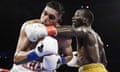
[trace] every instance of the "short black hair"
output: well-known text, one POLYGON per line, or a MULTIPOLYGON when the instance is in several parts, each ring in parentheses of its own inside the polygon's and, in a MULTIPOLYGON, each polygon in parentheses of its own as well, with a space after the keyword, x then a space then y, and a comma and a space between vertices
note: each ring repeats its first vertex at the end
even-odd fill
POLYGON ((48 6, 54 9, 59 12, 59 14, 63 15, 65 11, 64 12, 64 8, 61 3, 55 0, 53 0, 49 2, 45 5, 48 6))

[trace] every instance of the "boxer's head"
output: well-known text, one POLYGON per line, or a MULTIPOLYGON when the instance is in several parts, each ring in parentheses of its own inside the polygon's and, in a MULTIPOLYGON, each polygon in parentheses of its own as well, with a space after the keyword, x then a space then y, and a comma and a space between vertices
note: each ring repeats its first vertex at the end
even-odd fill
POLYGON ((62 21, 62 16, 64 12, 63 6, 58 2, 56 1, 51 1, 47 3, 46 6, 43 11, 41 15, 41 19, 40 19, 42 23, 47 24, 45 25, 50 24, 56 24, 60 23, 61 19, 62 21))
POLYGON ((72 16, 72 21, 74 25, 75 23, 75 26, 87 25, 88 26, 92 24, 94 20, 94 16, 92 12, 88 9, 80 9, 76 10, 76 11, 73 17, 72 16))

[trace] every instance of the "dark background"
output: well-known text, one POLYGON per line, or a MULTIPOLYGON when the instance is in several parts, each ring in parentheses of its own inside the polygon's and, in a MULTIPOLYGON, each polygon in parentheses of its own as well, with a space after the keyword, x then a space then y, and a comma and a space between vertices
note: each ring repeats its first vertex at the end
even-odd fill
MULTIPOLYGON (((95 16, 95 20, 93 26, 94 29, 99 33, 103 40, 105 44, 105 48, 107 56, 108 61, 108 65, 107 67, 109 71, 110 72, 117 72, 115 71, 119 70, 120 60, 119 45, 118 45, 120 38, 119 39, 120 35, 120 24, 120 1, 118 0, 57 0, 62 3, 62 4, 65 8, 66 12, 64 17, 63 18, 63 23, 66 24, 71 24, 71 18, 73 15, 75 10, 79 8, 81 4, 88 4, 93 12, 95 16)), ((24 21, 31 19, 39 18, 42 10, 47 2, 51 0, 1 0, 0 5, 0 16, 1 20, 0 33, 1 31, 0 38, 1 43, 0 46, 0 68, 5 68, 10 69, 12 66, 13 60, 12 60, 14 52, 16 48, 20 28, 24 21)), ((74 46, 74 43, 73 44, 74 46)))

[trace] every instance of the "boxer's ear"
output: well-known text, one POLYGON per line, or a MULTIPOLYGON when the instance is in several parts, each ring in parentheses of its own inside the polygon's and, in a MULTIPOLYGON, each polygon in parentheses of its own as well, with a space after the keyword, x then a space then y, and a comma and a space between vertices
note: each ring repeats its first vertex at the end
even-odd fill
POLYGON ((87 18, 83 18, 83 23, 88 23, 89 20, 87 18))

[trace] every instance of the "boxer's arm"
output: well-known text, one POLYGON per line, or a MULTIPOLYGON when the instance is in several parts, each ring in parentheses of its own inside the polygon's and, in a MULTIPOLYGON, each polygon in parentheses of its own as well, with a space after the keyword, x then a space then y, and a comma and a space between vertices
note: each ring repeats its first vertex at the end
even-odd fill
POLYGON ((101 60, 104 65, 107 66, 107 61, 106 54, 104 48, 102 48, 102 56, 101 60))
POLYGON ((23 50, 27 49, 26 48, 30 47, 31 42, 30 42, 26 36, 24 30, 24 25, 25 27, 24 23, 23 26, 21 28, 19 37, 16 50, 14 56, 14 62, 17 63, 25 59, 27 55, 26 56, 27 52, 23 50))
MULTIPOLYGON (((54 33, 52 33, 52 32, 55 32, 55 30, 57 29, 57 33, 58 35, 57 36, 61 36, 61 37, 72 37, 75 36, 75 34, 73 29, 72 26, 69 25, 61 25, 61 26, 57 26, 56 29, 52 27, 53 29, 48 28, 50 32, 49 32, 50 34, 49 35, 52 35, 53 34, 54 35, 54 33), (53 31, 51 32, 51 31, 53 31), (54 30, 53 29, 54 29, 54 30)), ((29 20, 29 21, 27 21, 25 23, 30 23, 31 24, 31 23, 41 23, 39 19, 29 20)))
POLYGON ((42 38, 48 35, 51 36, 57 36, 55 35, 62 37, 75 37, 75 33, 72 27, 70 26, 60 26, 55 28, 52 24, 51 26, 46 26, 42 24, 38 23, 32 23, 34 24, 30 24, 25 27, 25 32, 28 38, 31 42, 35 42, 36 41, 40 38, 42 38))
POLYGON ((56 54, 54 55, 58 54, 58 45, 57 40, 49 36, 48 36, 46 37, 42 40, 43 41, 38 42, 37 46, 33 49, 29 51, 25 52, 26 51, 22 52, 24 51, 19 51, 19 53, 17 55, 19 59, 20 57, 19 62, 17 59, 18 63, 17 61, 16 64, 26 63, 27 62, 40 59, 44 56, 51 55, 52 55, 56 54), (20 58, 21 55, 22 58, 20 58))
POLYGON ((34 48, 37 42, 31 42, 27 37, 25 31, 25 26, 29 24, 38 23, 40 23, 40 20, 39 19, 35 19, 33 20, 29 20, 25 22, 22 26, 20 30, 20 32, 17 45, 16 50, 14 56, 14 60, 13 58, 15 64, 16 63, 21 63, 23 61, 24 63, 24 61, 27 57, 28 51, 33 48, 34 48))
MULTIPOLYGON (((37 20, 32 20, 31 22, 31 20, 26 22, 25 22, 21 28, 20 33, 20 34, 18 42, 16 51, 14 57, 14 62, 17 63, 25 60, 28 56, 28 52, 24 51, 25 50, 29 48, 29 50, 35 47, 32 46, 35 45, 36 42, 44 37, 44 36, 39 38, 35 38, 35 41, 34 39, 34 35, 36 34, 32 33, 32 31, 29 27, 27 28, 29 32, 28 33, 27 35, 25 28, 26 30, 26 26, 30 26, 28 25, 32 26, 34 22, 35 21, 35 23, 37 23, 38 25, 39 21, 37 20), (28 36, 30 31, 30 34, 31 32, 30 37, 28 36), (31 40, 31 33, 33 37, 32 38, 31 40), (34 41, 33 42, 33 40, 34 40, 34 41)), ((52 29, 48 29, 48 32, 51 32, 49 33, 50 35, 52 31, 50 30, 52 29)), ((33 27, 32 30, 33 28, 33 33, 35 29, 36 31, 37 29, 33 27)), ((39 32, 40 34, 42 29, 40 29, 40 32, 38 30, 38 34, 39 32)), ((47 28, 52 28, 50 27, 49 27, 47 28)), ((43 33, 45 32, 42 32, 42 34, 43 33)), ((37 37, 36 35, 35 37, 37 37)), ((38 28, 39 28, 39 27, 38 26, 38 28)))
POLYGON ((102 40, 98 34, 98 40, 99 46, 101 57, 101 61, 106 67, 107 65, 107 61, 106 54, 104 48, 104 44, 102 40))
POLYGON ((75 37, 75 33, 72 27, 73 26, 66 25, 62 25, 58 27, 57 28, 57 36, 70 38, 73 37, 75 37))

